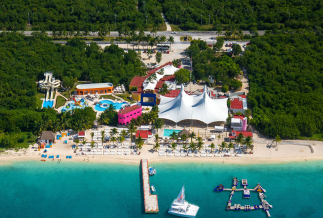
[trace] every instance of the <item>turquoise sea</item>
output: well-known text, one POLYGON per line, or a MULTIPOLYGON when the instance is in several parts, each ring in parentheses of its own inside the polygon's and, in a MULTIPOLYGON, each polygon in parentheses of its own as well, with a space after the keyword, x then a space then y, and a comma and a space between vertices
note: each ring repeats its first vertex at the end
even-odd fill
MULTIPOLYGON (((157 170, 157 174, 151 178, 151 183, 155 186, 158 196, 160 211, 158 215, 143 214, 143 201, 140 169, 140 165, 112 164, 76 163, 63 162, 59 164, 55 162, 42 162, 20 162, 5 166, 0 166, 0 217, 56 217, 66 217, 70 218, 83 217, 109 218, 120 217, 175 217, 167 214, 168 207, 176 196, 184 182, 186 189, 186 199, 190 202, 196 204, 201 207, 196 217, 267 217, 263 211, 225 211, 226 203, 229 197, 229 192, 216 193, 212 190, 221 182, 226 188, 231 186, 233 177, 240 179, 248 179, 249 186, 253 187, 259 183, 267 190, 267 201, 275 207, 270 211, 273 217, 316 217, 323 217, 321 210, 321 205, 323 194, 322 186, 323 182, 323 162, 310 162, 263 165, 256 164, 244 165, 233 165, 218 163, 160 163, 154 164, 157 170)), ((260 203, 257 194, 251 194, 251 200, 242 199, 242 193, 236 193, 233 198, 233 203, 248 204, 252 205, 260 203)))

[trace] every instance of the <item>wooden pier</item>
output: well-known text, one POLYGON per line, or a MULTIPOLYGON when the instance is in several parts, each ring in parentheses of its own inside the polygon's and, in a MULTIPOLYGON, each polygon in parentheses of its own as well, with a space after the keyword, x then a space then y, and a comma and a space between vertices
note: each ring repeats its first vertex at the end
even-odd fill
POLYGON ((143 189, 144 195, 144 199, 145 213, 158 213, 159 211, 157 195, 152 195, 150 192, 149 174, 148 169, 148 160, 146 159, 141 159, 142 173, 143 189))

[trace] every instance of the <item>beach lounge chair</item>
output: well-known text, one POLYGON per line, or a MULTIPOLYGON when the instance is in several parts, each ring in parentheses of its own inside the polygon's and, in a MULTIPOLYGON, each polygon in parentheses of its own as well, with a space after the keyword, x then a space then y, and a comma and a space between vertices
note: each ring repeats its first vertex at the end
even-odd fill
POLYGON ((180 153, 175 153, 175 156, 178 157, 180 156, 180 153))
POLYGON ((206 154, 204 153, 200 155, 202 156, 200 157, 206 157, 206 154))
POLYGON ((167 153, 167 156, 173 156, 173 154, 171 153, 167 153))
POLYGON ((181 155, 179 156, 184 157, 188 155, 185 153, 181 153, 181 155))
POLYGON ((201 155, 199 154, 194 154, 195 157, 199 157, 201 155))
POLYGON ((117 152, 117 155, 123 155, 123 153, 121 152, 117 152))
POLYGON ((159 153, 159 156, 166 156, 166 153, 159 153))

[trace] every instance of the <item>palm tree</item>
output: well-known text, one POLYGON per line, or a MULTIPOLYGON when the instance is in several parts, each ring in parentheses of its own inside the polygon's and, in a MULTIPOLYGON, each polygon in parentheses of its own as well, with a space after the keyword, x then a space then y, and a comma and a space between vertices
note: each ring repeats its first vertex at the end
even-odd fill
POLYGON ((241 132, 236 139, 237 140, 235 140, 237 144, 238 142, 239 146, 240 146, 244 139, 244 136, 241 132))
POLYGON ((147 50, 147 55, 150 61, 151 53, 152 55, 152 50, 150 49, 147 50))
POLYGON ((118 141, 117 140, 117 138, 113 136, 110 138, 110 140, 114 145, 114 142, 118 141))
POLYGON ((117 134, 118 132, 116 128, 114 128, 110 130, 110 135, 113 136, 117 134))
POLYGON ((216 33, 218 36, 219 38, 219 35, 223 34, 222 33, 222 28, 220 27, 218 27, 216 33))
POLYGON ((158 136, 159 138, 158 134, 155 134, 155 141, 158 142, 158 136))
POLYGON ((121 132, 121 136, 125 137, 129 134, 125 131, 127 130, 122 130, 121 132))
POLYGON ((169 135, 172 140, 174 140, 178 138, 178 134, 174 131, 172 131, 174 132, 169 135))
POLYGON ((158 130, 162 128, 164 124, 163 120, 160 118, 156 118, 153 124, 153 126, 157 131, 158 134, 158 130))
POLYGON ((160 146, 160 143, 159 145, 158 140, 155 144, 154 148, 157 152, 160 146))
POLYGON ((203 143, 202 140, 198 140, 197 145, 196 145, 198 150, 200 151, 203 147, 203 143))
POLYGON ((104 138, 105 134, 105 131, 102 130, 101 133, 101 134, 104 138))
POLYGON ((83 139, 82 144, 85 145, 87 141, 85 139, 84 141, 83 139))
POLYGON ((187 135, 184 133, 181 137, 181 138, 184 143, 184 145, 186 145, 187 135))
POLYGON ((167 38, 164 36, 163 35, 160 39, 162 43, 166 42, 167 38))
POLYGON ((124 143, 123 142, 125 139, 125 137, 121 135, 122 136, 118 136, 120 137, 118 138, 120 143, 124 143))
POLYGON ((243 33, 243 32, 240 28, 238 32, 238 38, 239 36, 240 40, 242 40, 244 36, 243 33))
POLYGON ((221 145, 220 144, 221 147, 222 152, 226 146, 226 143, 223 141, 221 145))
POLYGON ((101 138, 102 143, 103 145, 104 141, 105 138, 103 134, 101 138))
POLYGON ((95 145, 95 142, 93 141, 91 141, 91 148, 93 149, 95 145))
POLYGON ((276 142, 276 148, 278 146, 278 142, 280 144, 281 143, 281 139, 279 135, 277 135, 273 141, 274 142, 276 142))
POLYGON ((79 139, 75 139, 75 141, 74 139, 75 143, 79 143, 79 139))
POLYGON ((138 149, 141 150, 144 143, 144 141, 140 135, 138 138, 136 138, 135 142, 138 149))
POLYGON ((188 147, 187 147, 185 143, 183 146, 184 151, 187 150, 188 147))
POLYGON ((193 139, 193 138, 197 137, 196 136, 194 132, 192 132, 189 136, 191 139, 191 143, 193 139))
POLYGON ((234 147, 234 145, 231 141, 228 145, 229 149, 235 148, 234 147))
POLYGON ((128 126, 128 133, 129 133, 131 137, 131 141, 132 143, 133 133, 135 133, 137 129, 137 127, 135 125, 134 120, 135 119, 131 120, 130 124, 128 126))
POLYGON ((126 38, 125 41, 127 45, 127 49, 128 49, 128 45, 131 41, 131 39, 130 38, 126 38))
POLYGON ((193 151, 193 149, 194 151, 196 146, 195 143, 191 141, 189 148, 193 151))
POLYGON ((211 143, 210 147, 211 149, 211 153, 215 147, 215 144, 213 143, 211 143))
POLYGON ((91 132, 91 134, 90 132, 91 138, 93 142, 94 133, 95 132, 91 132))
POLYGON ((168 41, 170 44, 170 51, 171 49, 171 44, 174 43, 174 37, 172 36, 170 36, 168 40, 168 41))
POLYGON ((220 133, 217 137, 218 138, 218 142, 219 144, 219 140, 221 139, 220 133))
POLYGON ((171 142, 171 146, 174 152, 175 148, 176 150, 177 144, 173 142, 172 144, 171 142))

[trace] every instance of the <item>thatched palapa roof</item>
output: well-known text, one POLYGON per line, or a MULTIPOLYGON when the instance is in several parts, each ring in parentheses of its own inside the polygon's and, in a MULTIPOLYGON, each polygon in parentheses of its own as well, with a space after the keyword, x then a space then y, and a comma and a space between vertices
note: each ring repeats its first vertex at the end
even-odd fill
POLYGON ((180 137, 184 134, 187 136, 191 135, 190 134, 190 132, 188 130, 184 129, 178 133, 179 138, 180 137))
POLYGON ((43 131, 41 135, 40 140, 49 140, 54 141, 55 139, 55 134, 53 132, 49 131, 43 131))

